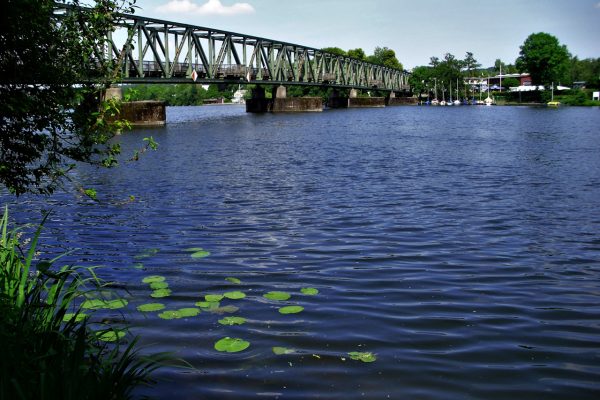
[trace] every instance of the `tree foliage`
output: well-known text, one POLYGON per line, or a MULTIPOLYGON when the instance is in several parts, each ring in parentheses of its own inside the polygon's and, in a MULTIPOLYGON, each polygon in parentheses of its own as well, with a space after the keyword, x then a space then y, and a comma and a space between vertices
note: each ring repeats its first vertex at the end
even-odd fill
POLYGON ((386 47, 376 47, 372 56, 367 57, 367 60, 375 64, 382 65, 386 67, 394 69, 403 70, 403 66, 398 60, 396 56, 395 51, 386 47))
POLYGON ((566 46, 560 44, 557 38, 547 33, 540 32, 532 34, 528 37, 520 48, 520 54, 516 61, 516 67, 521 71, 530 73, 533 84, 549 84, 552 82, 559 82, 568 80, 568 74, 570 54, 566 46))
MULTIPOLYGON (((60 18, 55 14, 55 0, 4 0, 0 38, 0 148, 0 182, 17 195, 29 192, 48 194, 53 191, 76 162, 92 162, 109 166, 114 164, 120 147, 108 143, 114 134, 123 127, 123 123, 106 123, 108 117, 115 119, 118 104, 113 101, 101 102, 99 95, 116 78, 111 73, 110 65, 101 63, 95 56, 94 49, 103 46, 106 32, 110 30, 117 11, 132 11, 133 0, 95 0, 92 9, 75 9, 60 18)), ((70 0, 69 4, 78 5, 80 0, 70 0)))

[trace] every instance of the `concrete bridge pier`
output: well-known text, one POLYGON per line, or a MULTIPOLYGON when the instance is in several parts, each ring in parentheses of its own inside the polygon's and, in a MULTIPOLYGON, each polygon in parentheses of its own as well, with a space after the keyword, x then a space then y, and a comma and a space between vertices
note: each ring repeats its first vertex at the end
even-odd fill
MULTIPOLYGON (((166 124, 166 107, 164 102, 160 101, 131 101, 133 102, 121 102, 121 105, 119 118, 126 120, 130 123, 132 127, 149 127, 162 126, 166 124)), ((122 101, 123 96, 121 87, 110 87, 103 92, 102 96, 102 100, 115 99, 122 101)))
POLYGON ((323 108, 323 103, 321 97, 287 97, 287 90, 285 86, 281 85, 274 89, 272 112, 274 113, 287 112, 322 112, 323 108))
POLYGON ((385 97, 358 97, 358 89, 351 89, 350 92, 348 102, 348 108, 374 108, 385 107, 385 97))
POLYGON ((270 111, 272 106, 272 102, 266 98, 265 89, 261 86, 257 86, 251 91, 252 97, 246 100, 246 112, 251 113, 264 113, 270 111))
POLYGON ((395 92, 393 90, 391 93, 390 91, 390 95, 386 100, 386 105, 389 106, 410 105, 416 105, 418 102, 416 98, 412 97, 401 96, 397 96, 395 92))

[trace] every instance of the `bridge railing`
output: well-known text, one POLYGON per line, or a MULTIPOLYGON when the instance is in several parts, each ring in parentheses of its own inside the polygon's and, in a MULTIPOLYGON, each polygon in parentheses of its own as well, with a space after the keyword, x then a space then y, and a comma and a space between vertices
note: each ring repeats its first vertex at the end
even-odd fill
MULTIPOLYGON (((104 47, 96 49, 95 57, 98 62, 106 63, 119 70, 123 82, 195 82, 215 82, 313 85, 365 89, 375 88, 392 91, 405 91, 409 89, 407 72, 386 67, 300 45, 226 31, 120 13, 114 23, 114 31, 107 33, 104 47)), ((57 13, 70 12, 68 7, 57 7, 57 13)))

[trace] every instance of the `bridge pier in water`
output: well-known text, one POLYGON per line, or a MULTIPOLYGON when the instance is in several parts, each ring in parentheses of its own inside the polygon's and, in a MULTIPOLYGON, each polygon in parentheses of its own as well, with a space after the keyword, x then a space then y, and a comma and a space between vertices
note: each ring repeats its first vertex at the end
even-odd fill
POLYGON ((350 89, 348 97, 341 95, 338 90, 334 90, 328 101, 329 108, 380 108, 386 106, 386 98, 382 97, 358 97, 358 89, 350 89))
MULTIPOLYGON (((165 103, 161 101, 134 101, 130 102, 122 102, 120 112, 119 118, 129 121, 132 127, 146 127, 163 126, 166 122, 166 110, 165 103)), ((114 98, 119 100, 123 100, 122 92, 122 88, 118 87, 112 87, 103 92, 103 99, 109 99, 114 98)))
POLYGON ((246 101, 246 111, 252 113, 258 113, 271 112, 275 113, 288 112, 321 112, 323 109, 322 99, 318 97, 287 97, 287 90, 285 86, 281 85, 274 88, 271 99, 266 98, 264 88, 257 86, 252 92, 252 98, 246 101))

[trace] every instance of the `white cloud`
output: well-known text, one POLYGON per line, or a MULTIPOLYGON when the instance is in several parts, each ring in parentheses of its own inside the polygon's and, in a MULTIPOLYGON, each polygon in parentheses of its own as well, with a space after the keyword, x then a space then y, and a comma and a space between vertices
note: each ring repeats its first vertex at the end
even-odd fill
POLYGON ((223 5, 220 0, 209 0, 201 5, 191 0, 172 0, 161 6, 157 7, 157 11, 168 13, 175 13, 201 15, 217 15, 226 16, 242 14, 249 14, 255 12, 254 8, 249 3, 236 3, 230 6, 223 5))

